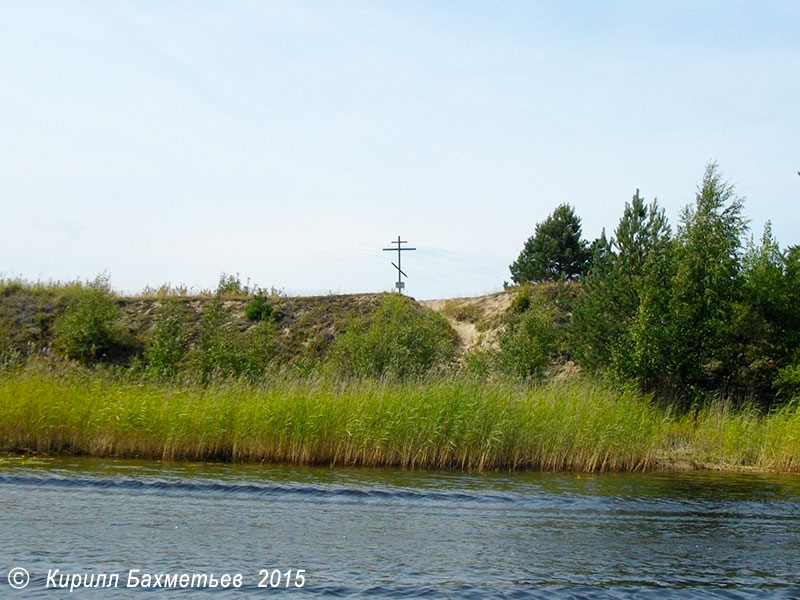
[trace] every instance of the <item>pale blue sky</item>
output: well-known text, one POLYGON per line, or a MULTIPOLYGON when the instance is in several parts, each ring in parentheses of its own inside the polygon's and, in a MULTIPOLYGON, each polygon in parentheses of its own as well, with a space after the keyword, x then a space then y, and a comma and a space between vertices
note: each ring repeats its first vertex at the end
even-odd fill
POLYGON ((116 289, 131 292, 166 282, 211 289, 223 270, 293 294, 390 290, 395 277, 384 247, 399 234, 419 249, 404 256, 408 293, 420 299, 478 294, 499 289, 533 226, 563 201, 577 207, 588 240, 613 227, 637 187, 648 200, 656 195, 675 225, 681 207, 692 201, 707 160, 714 159, 742 197, 756 237, 769 217, 781 245, 800 244, 800 3, 796 2, 207 2, 39 2, 23 0, 0 3, 0 213, 0 274, 35 279, 90 279, 105 269, 116 289))

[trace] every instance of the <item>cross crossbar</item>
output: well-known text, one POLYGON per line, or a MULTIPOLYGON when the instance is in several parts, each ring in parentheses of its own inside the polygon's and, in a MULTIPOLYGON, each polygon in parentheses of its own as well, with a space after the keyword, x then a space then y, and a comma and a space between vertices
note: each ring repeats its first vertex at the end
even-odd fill
POLYGON ((402 279, 403 276, 408 277, 401 268, 401 255, 402 251, 413 251, 417 248, 409 247, 402 247, 402 244, 408 243, 407 241, 403 240, 398 236, 397 240, 390 243, 397 244, 397 247, 383 248, 382 251, 388 251, 397 252, 398 257, 396 265, 393 261, 391 264, 398 270, 398 279, 396 283, 396 289, 401 293, 404 286, 402 279))

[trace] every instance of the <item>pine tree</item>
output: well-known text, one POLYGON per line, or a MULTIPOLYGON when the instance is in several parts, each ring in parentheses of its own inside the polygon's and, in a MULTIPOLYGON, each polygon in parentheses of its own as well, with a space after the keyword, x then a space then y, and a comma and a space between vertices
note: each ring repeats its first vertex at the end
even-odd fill
POLYGON ((548 218, 536 225, 534 235, 527 240, 517 260, 510 267, 513 282, 519 283, 578 279, 586 270, 591 255, 587 242, 581 239, 581 221, 569 204, 560 204, 548 218))

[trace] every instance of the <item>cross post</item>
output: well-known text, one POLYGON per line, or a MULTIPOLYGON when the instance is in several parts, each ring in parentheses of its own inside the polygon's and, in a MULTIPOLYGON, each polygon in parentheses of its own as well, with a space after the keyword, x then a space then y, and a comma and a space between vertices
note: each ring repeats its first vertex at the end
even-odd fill
POLYGON ((402 294, 402 291, 405 286, 402 280, 402 276, 409 277, 401 270, 401 255, 402 251, 413 251, 417 248, 402 247, 402 244, 408 243, 407 241, 403 241, 399 235, 397 240, 390 243, 397 244, 397 247, 383 248, 382 251, 396 251, 398 256, 396 265, 393 261, 391 264, 398 270, 398 279, 395 285, 398 292, 402 294))

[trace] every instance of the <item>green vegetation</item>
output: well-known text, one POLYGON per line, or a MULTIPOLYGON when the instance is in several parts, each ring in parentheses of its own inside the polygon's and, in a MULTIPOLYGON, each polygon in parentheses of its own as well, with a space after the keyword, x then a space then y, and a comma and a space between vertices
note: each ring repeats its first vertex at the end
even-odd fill
POLYGON ((0 280, 0 367, 18 366, 30 361, 41 362, 75 361, 96 369, 114 365, 133 374, 143 371, 150 377, 179 384, 244 377, 251 380, 267 377, 271 371, 288 365, 301 372, 312 373, 324 370, 332 343, 353 321, 371 315, 380 305, 383 295, 287 298, 274 289, 267 292, 257 287, 241 286, 237 278, 222 275, 220 293, 204 292, 196 296, 184 296, 185 288, 175 289, 167 286, 133 298, 120 297, 111 290, 105 277, 89 283, 46 284, 12 280, 0 280))
POLYGON ((112 295, 105 279, 100 277, 87 289, 58 316, 53 324, 54 340, 55 347, 64 352, 68 358, 72 358, 87 364, 99 361, 111 361, 117 355, 125 352, 126 344, 125 335, 120 325, 121 311, 112 295))
POLYGON ((159 378, 166 378, 177 374, 189 349, 190 331, 186 308, 182 303, 166 300, 155 309, 152 328, 144 352, 144 357, 147 373, 159 378))
POLYGON ((266 321, 272 319, 275 315, 275 309, 265 295, 259 294, 254 296, 245 309, 245 316, 252 321, 266 321))
POLYGON ((46 284, 0 279, 0 449, 106 455, 467 468, 642 469, 671 463, 800 471, 800 247, 780 248, 768 224, 759 242, 749 239, 741 201, 713 164, 708 165, 694 202, 685 209, 674 232, 657 202, 646 203, 637 190, 610 237, 604 233, 591 244, 580 239, 580 219, 564 204, 538 229, 511 270, 516 281, 527 281, 501 295, 445 302, 440 315, 399 294, 289 298, 223 273, 216 291, 189 297, 185 287, 164 286, 131 299, 116 296, 103 276, 89 283, 46 284))
POLYGON ((709 467, 753 467, 791 471, 800 471, 800 407, 794 403, 768 415, 717 405, 679 417, 658 407, 632 389, 622 390, 584 380, 536 386, 507 382, 486 383, 466 378, 393 381, 363 380, 346 382, 328 378, 279 376, 270 383, 255 386, 239 383, 181 388, 135 380, 125 381, 87 372, 57 374, 26 371, 0 379, 0 450, 166 459, 286 462, 302 464, 358 465, 464 469, 631 470, 666 467, 674 462, 709 467))
POLYGON ((540 381, 567 359, 569 351, 567 343, 572 306, 575 302, 576 284, 558 282, 550 284, 523 285, 514 290, 506 312, 493 323, 495 344, 481 345, 471 349, 464 355, 463 366, 468 373, 482 377, 522 379, 530 381, 540 381))
POLYGON ((520 289, 512 300, 505 328, 499 336, 499 345, 498 362, 504 373, 526 378, 542 378, 556 353, 559 334, 557 310, 553 302, 548 299, 546 293, 543 289, 525 286, 520 289))
POLYGON ((248 295, 248 285, 242 285, 241 280, 238 273, 234 275, 227 274, 223 272, 220 277, 216 291, 216 296, 235 296, 248 295))
POLYGON ((581 385, 535 388, 506 384, 486 385, 465 380, 398 382, 360 381, 349 384, 317 379, 282 379, 262 388, 232 384, 179 390, 150 384, 117 382, 98 376, 67 378, 23 373, 0 382, 0 395, 7 400, 0 409, 0 437, 3 449, 193 460, 214 459, 336 464, 388 465, 411 467, 490 469, 494 468, 599 469, 633 469, 647 467, 664 431, 663 416, 635 393, 616 393, 602 386, 581 385))
POLYGON ((454 358, 457 348, 457 339, 452 329, 441 315, 419 307, 414 301, 398 294, 385 296, 378 310, 370 316, 353 320, 345 331, 334 343, 329 359, 330 368, 335 372, 345 376, 376 377, 384 375, 403 377, 421 375, 438 365, 444 365, 454 358))
POLYGON ((510 267, 513 282, 518 283, 553 281, 561 279, 570 280, 579 278, 584 272, 591 254, 587 244, 581 237, 581 220, 575 213, 573 208, 567 204, 560 204, 546 220, 536 225, 534 235, 527 240, 517 260, 510 267))
POLYGON ((262 321, 242 332, 218 296, 203 309, 196 352, 192 356, 188 366, 190 371, 199 373, 202 382, 207 383, 213 380, 242 377, 253 380, 265 374, 273 360, 278 360, 278 354, 274 343, 275 333, 275 326, 267 321, 262 321))
POLYGON ((687 408, 696 403, 705 404, 722 397, 743 405, 753 401, 767 408, 795 393, 794 367, 800 354, 800 280, 800 252, 794 247, 781 252, 768 225, 759 245, 743 242, 747 229, 742 204, 730 184, 723 181, 715 164, 709 164, 693 204, 684 209, 676 234, 672 234, 662 211, 655 202, 646 207, 638 192, 627 206, 614 237, 609 241, 603 236, 595 244, 595 254, 574 309, 571 331, 571 354, 584 369, 608 375, 620 381, 636 381, 643 390, 655 392, 658 397, 687 408))
POLYGON ((663 210, 654 202, 647 206, 637 190, 631 203, 626 204, 623 215, 613 237, 608 241, 604 232, 596 243, 590 274, 583 279, 582 292, 574 306, 571 330, 571 349, 575 358, 582 366, 597 371, 607 370, 623 377, 632 373, 635 360, 643 370, 648 366, 648 354, 654 350, 658 342, 654 337, 649 341, 642 338, 652 332, 650 326, 656 326, 664 307, 657 304, 665 302, 664 288, 669 282, 668 268, 671 246, 671 232, 663 210), (636 341, 634 335, 640 336, 636 341))
POLYGON ((448 300, 444 305, 441 312, 444 316, 451 318, 457 321, 466 322, 474 324, 480 324, 484 316, 484 311, 480 305, 476 303, 463 300, 448 300))
POLYGON ((14 346, 12 334, 12 327, 8 320, 4 318, 0 320, 0 369, 12 367, 18 363, 21 357, 19 352, 14 346))
POLYGON ((790 402, 778 409, 765 413, 756 406, 734 407, 731 403, 718 401, 674 419, 673 439, 678 452, 691 457, 702 464, 741 467, 753 466, 765 470, 775 470, 787 472, 800 472, 800 404, 796 401, 790 402))

